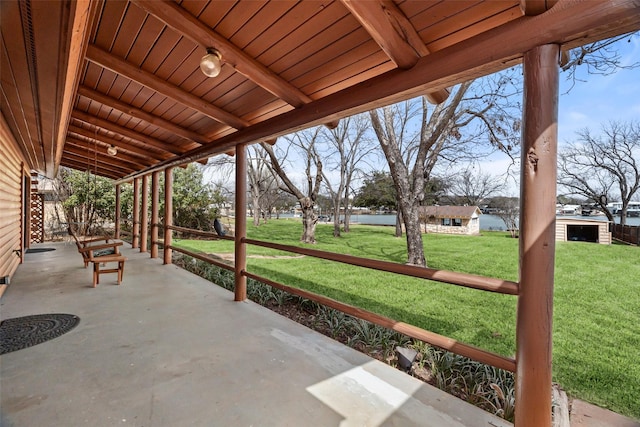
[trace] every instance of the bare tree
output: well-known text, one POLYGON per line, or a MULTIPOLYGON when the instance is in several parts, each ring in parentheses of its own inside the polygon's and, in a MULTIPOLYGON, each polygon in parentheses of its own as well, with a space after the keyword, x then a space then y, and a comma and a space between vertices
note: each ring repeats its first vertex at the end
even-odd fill
POLYGON ((273 198, 273 193, 277 191, 278 187, 277 177, 273 172, 269 165, 268 155, 265 149, 258 145, 248 146, 249 156, 249 160, 247 170, 249 189, 252 203, 253 223, 254 226, 259 226, 261 216, 266 223, 266 220, 272 204, 270 202, 273 198))
POLYGON ((577 77, 576 72, 579 67, 585 67, 587 74, 611 75, 620 69, 633 69, 640 66, 640 62, 636 62, 628 64, 623 64, 621 56, 616 46, 617 42, 627 40, 629 43, 633 37, 639 37, 637 32, 594 42, 577 48, 568 53, 567 61, 562 65, 562 69, 566 74, 566 79, 572 83, 569 89, 570 91, 577 81, 583 81, 577 77))
POLYGON ((305 163, 304 171, 306 182, 305 188, 299 189, 290 178, 284 168, 288 151, 279 156, 276 155, 273 149, 269 144, 261 143, 269 157, 271 169, 278 175, 282 182, 282 190, 288 192, 297 198, 302 210, 303 230, 301 241, 305 243, 315 243, 315 230, 317 219, 314 209, 322 181, 322 163, 315 147, 320 135, 321 127, 298 132, 287 137, 287 150, 293 147, 301 158, 298 163, 305 163))
POLYGON ((478 147, 482 144, 490 150, 497 148, 509 153, 517 144, 520 121, 514 117, 516 112, 511 102, 511 95, 518 92, 510 72, 473 82, 467 82, 459 85, 445 103, 430 108, 424 98, 382 108, 382 120, 377 110, 369 112, 372 125, 388 163, 398 196, 398 214, 405 226, 407 243, 408 264, 426 266, 418 213, 418 208, 424 198, 425 186, 438 162, 450 162, 479 157, 481 151, 478 147), (474 154, 469 150, 474 146, 474 154))
POLYGON ((519 205, 519 199, 515 197, 494 197, 491 203, 491 207, 496 209, 494 214, 497 216, 504 222, 507 229, 513 238, 518 237, 519 205))
POLYGON ((457 203, 471 206, 478 205, 481 201, 505 188, 505 180, 501 177, 492 175, 488 173, 484 173, 479 169, 468 168, 463 171, 449 178, 449 191, 453 196, 457 203))
POLYGON ((336 128, 326 131, 329 150, 326 157, 329 163, 325 162, 323 173, 324 183, 328 190, 333 203, 334 237, 340 237, 340 210, 344 207, 344 231, 349 232, 350 215, 349 210, 349 202, 352 189, 351 184, 360 164, 375 148, 366 135, 368 128, 368 122, 363 114, 342 119, 336 128), (328 169, 338 172, 337 183, 333 183, 327 173, 328 169))
POLYGON ((628 204, 640 190, 640 123, 636 121, 627 123, 612 122, 603 126, 601 135, 593 135, 589 129, 579 130, 577 141, 569 144, 559 155, 559 184, 568 189, 572 194, 584 196, 602 210, 610 221, 614 221, 613 214, 607 205, 607 201, 619 198, 622 203, 620 224, 625 225, 628 204))

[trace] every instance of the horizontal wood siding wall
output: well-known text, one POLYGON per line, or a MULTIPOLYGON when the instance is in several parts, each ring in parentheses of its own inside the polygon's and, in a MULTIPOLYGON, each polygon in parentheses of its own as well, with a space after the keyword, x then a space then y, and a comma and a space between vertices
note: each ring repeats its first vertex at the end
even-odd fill
POLYGON ((7 128, 5 122, 1 119, 0 124, 0 277, 12 276, 20 263, 20 258, 13 251, 22 249, 22 184, 25 171, 23 167, 23 159, 14 142, 11 134, 7 128))

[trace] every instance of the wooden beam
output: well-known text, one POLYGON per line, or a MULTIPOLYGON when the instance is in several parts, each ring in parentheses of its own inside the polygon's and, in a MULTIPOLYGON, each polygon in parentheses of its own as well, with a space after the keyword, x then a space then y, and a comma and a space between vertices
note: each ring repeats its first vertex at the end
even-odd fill
POLYGON ((164 219, 163 264, 172 264, 172 252, 171 248, 172 242, 172 229, 169 227, 173 225, 173 209, 172 205, 173 195, 173 168, 165 168, 164 173, 165 180, 164 183, 165 187, 164 196, 164 219))
POLYGON ((133 195, 132 218, 133 222, 132 227, 132 249, 139 248, 140 236, 139 237, 140 229, 140 201, 139 203, 140 195, 140 178, 133 179, 133 195))
MULTIPOLYGON (((77 170, 82 171, 86 171, 87 167, 86 163, 67 158, 63 156, 60 163, 61 166, 65 166, 77 170)), ((107 177, 116 180, 122 178, 122 174, 116 173, 110 170, 105 170, 99 167, 97 169, 97 174, 101 176, 107 177)), ((95 173, 95 169, 90 172, 95 173)))
POLYGON ((152 172, 151 195, 152 199, 151 206, 151 239, 150 258, 158 258, 158 253, 159 209, 159 172, 152 172))
POLYGON ((96 132, 73 125, 68 126, 68 132, 74 134, 79 135, 92 140, 96 140, 109 145, 113 145, 119 148, 126 150, 135 155, 140 156, 143 163, 148 163, 149 166, 159 161, 168 159, 174 156, 166 152, 160 153, 154 153, 150 151, 130 144, 125 141, 109 137, 96 132))
POLYGON ((100 153, 96 156, 93 151, 92 151, 87 158, 87 150, 83 148, 67 144, 65 147, 65 156, 68 154, 79 160, 91 165, 88 167, 92 168, 95 163, 106 169, 111 169, 121 174, 125 175, 138 169, 134 167, 126 166, 119 162, 113 162, 106 153, 100 153))
POLYGON ((90 33, 90 26, 98 6, 98 2, 87 0, 78 0, 67 5, 72 9, 71 29, 67 34, 70 38, 67 48, 64 64, 59 64, 59 69, 64 70, 64 81, 61 85, 59 117, 54 150, 54 158, 51 166, 47 165, 47 177, 52 178, 57 175, 57 166, 62 158, 66 133, 69 125, 71 112, 75 101, 74 91, 81 71, 83 67, 85 51, 90 33))
POLYGON ((142 188, 141 195, 141 203, 140 224, 141 222, 140 231, 140 252, 147 252, 148 244, 148 227, 149 223, 148 218, 148 206, 149 184, 148 180, 149 176, 148 174, 142 176, 141 183, 142 188))
POLYGON ((184 152, 184 151, 172 145, 165 142, 117 124, 108 120, 97 117, 83 111, 75 109, 73 112, 73 118, 98 127, 111 132, 140 142, 153 148, 176 155, 184 152))
MULTIPOLYGON (((404 100, 502 70, 521 61, 523 53, 536 46, 551 43, 560 43, 568 48, 640 29, 640 4, 633 0, 613 0, 606 2, 583 2, 568 0, 560 0, 551 12, 532 17, 523 17, 454 45, 421 58, 415 66, 408 70, 393 70, 359 84, 317 100, 299 109, 287 112, 217 140, 208 146, 204 146, 135 174, 134 176, 195 161, 202 158, 229 151, 239 144, 250 143, 273 138, 404 100)), ((128 176, 122 181, 129 181, 133 176, 128 176)))
POLYGON ((558 58, 560 52, 559 45, 550 44, 536 48, 525 54, 523 66, 524 80, 522 145, 521 154, 520 195, 519 270, 520 282, 517 309, 516 342, 516 358, 517 362, 516 383, 515 426, 526 427, 551 426, 552 386, 552 336, 556 203, 558 102, 559 74, 558 58))
POLYGON ((85 86, 78 87, 78 94, 92 100, 119 111, 130 116, 146 122, 150 124, 179 136, 189 141, 189 145, 185 146, 186 149, 192 149, 207 142, 204 136, 190 130, 186 129, 160 117, 156 116, 141 109, 109 96, 85 86))
POLYGON ((94 45, 90 45, 87 50, 87 54, 86 58, 90 61, 138 83, 150 89, 176 101, 215 120, 236 129, 242 129, 249 126, 249 122, 230 113, 152 74, 129 63, 114 55, 99 48, 94 45))
POLYGON ((247 167, 248 163, 247 146, 243 144, 236 147, 236 160, 235 185, 236 189, 235 200, 235 228, 234 239, 235 243, 234 248, 234 301, 242 301, 246 300, 247 294, 247 277, 243 274, 246 269, 246 243, 242 240, 246 239, 247 179, 247 167))
POLYGON ((523 13, 528 16, 533 16, 538 15, 545 12, 550 9, 556 4, 558 0, 520 0, 520 7, 523 13))
POLYGON ((115 221, 114 239, 120 239, 121 221, 121 185, 115 185, 115 221))
MULTIPOLYGON (((128 168, 136 170, 148 166, 153 163, 144 161, 141 158, 130 155, 123 152, 118 152, 117 156, 109 156, 111 162, 118 163, 126 163, 132 166, 128 168)), ((74 146, 81 149, 86 153, 88 149, 93 150, 96 148, 89 142, 72 137, 67 137, 67 139, 65 147, 74 146)), ((99 153, 104 156, 108 156, 107 149, 101 144, 97 147, 99 153)))
MULTIPOLYGON (((365 2, 356 0, 342 0, 343 4, 360 23, 392 61, 401 69, 409 69, 416 65, 420 58, 430 53, 425 44, 409 20, 392 0, 373 0, 365 2)), ((426 96, 430 102, 436 104, 444 102, 449 96, 449 89, 443 89, 433 92, 428 92, 426 96)))
POLYGON ((203 47, 202 52, 204 56, 206 48, 215 48, 221 53, 223 62, 233 66, 235 70, 266 90, 277 96, 296 108, 300 107, 312 101, 309 97, 296 87, 292 85, 234 45, 228 41, 226 37, 221 36, 200 21, 186 10, 173 1, 153 1, 132 0, 135 4, 182 35, 203 47))

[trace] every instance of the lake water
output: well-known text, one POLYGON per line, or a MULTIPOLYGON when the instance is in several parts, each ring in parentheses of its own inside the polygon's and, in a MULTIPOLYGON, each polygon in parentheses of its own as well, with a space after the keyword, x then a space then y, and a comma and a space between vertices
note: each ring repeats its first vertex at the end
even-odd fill
MULTIPOLYGON (((391 226, 395 225, 395 215, 351 215, 351 223, 356 223, 372 225, 387 225, 391 226)), ((484 214, 480 216, 480 228, 483 230, 505 230, 506 227, 503 221, 495 215, 484 214)), ((576 216, 562 216, 565 218, 591 219, 602 220, 606 220, 606 216, 592 216, 588 217, 576 216)), ((635 217, 626 219, 626 225, 640 225, 640 218, 635 217)), ((280 217, 291 217, 291 214, 284 214, 280 217)), ((616 222, 619 222, 620 217, 616 217, 616 222)))

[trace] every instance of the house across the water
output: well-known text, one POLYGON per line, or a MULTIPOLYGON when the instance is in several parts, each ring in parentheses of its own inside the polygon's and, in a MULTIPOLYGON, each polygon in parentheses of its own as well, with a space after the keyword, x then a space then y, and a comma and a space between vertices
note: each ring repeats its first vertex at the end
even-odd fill
POLYGON ((611 233, 609 230, 609 222, 605 220, 570 218, 558 217, 556 220, 556 241, 579 241, 606 244, 611 244, 612 240, 611 233))
POLYGON ((428 233, 463 234, 472 235, 476 235, 480 233, 479 217, 482 213, 478 206, 421 206, 419 215, 423 230, 428 233))

